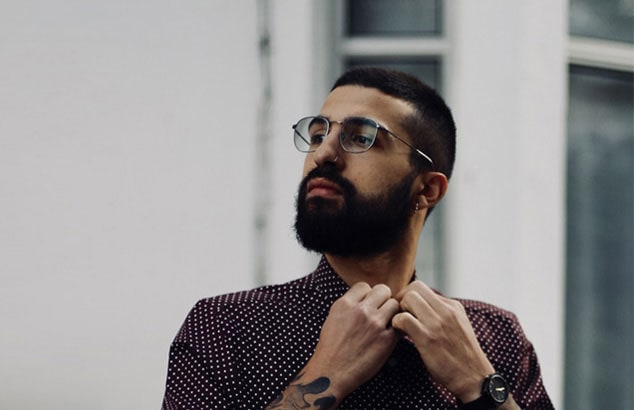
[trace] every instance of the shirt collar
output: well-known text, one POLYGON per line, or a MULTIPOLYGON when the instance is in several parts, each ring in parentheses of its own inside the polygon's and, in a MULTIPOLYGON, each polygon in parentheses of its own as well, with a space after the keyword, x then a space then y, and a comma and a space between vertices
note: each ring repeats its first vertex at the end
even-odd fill
MULTIPOLYGON (((311 274, 312 283, 316 291, 330 304, 345 294, 350 288, 329 263, 323 254, 316 269, 311 274)), ((414 271, 410 282, 417 280, 416 271, 414 271)))
POLYGON ((349 287, 335 271, 324 256, 322 255, 318 265, 311 275, 313 287, 320 296, 329 304, 331 304, 346 293, 349 287))

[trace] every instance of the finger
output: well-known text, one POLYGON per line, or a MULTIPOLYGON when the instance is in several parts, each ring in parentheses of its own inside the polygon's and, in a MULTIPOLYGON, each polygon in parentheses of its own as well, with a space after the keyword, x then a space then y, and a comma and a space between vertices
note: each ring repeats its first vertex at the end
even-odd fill
POLYGON ((430 306, 441 321, 446 322, 450 320, 458 322, 463 319, 468 321, 463 305, 459 302, 453 299, 448 298, 438 293, 424 283, 419 281, 413 288, 430 306))
POLYGON ((400 304, 396 299, 390 298, 377 310, 381 318, 389 325, 392 318, 401 310, 400 304))
POLYGON ((371 291, 371 286, 364 282, 358 282, 351 286, 351 288, 345 293, 344 297, 350 300, 355 302, 359 302, 363 300, 367 294, 371 291))
POLYGON ((433 290, 423 282, 419 280, 415 280, 415 281, 410 282, 407 286, 400 291, 396 297, 396 298, 400 300, 405 294, 411 291, 415 291, 422 294, 427 293, 425 289, 425 288, 430 290, 429 291, 433 293, 433 290))
POLYGON ((435 310, 425 298, 415 290, 411 290, 402 297, 400 304, 401 310, 411 313, 416 319, 421 320, 429 319, 438 317, 435 310))
POLYGON ((422 298, 426 300, 429 305, 435 310, 440 310, 445 308, 447 303, 451 299, 446 298, 438 293, 422 281, 415 281, 411 283, 397 295, 397 300, 402 300, 405 295, 409 292, 415 292, 419 294, 422 298))
POLYGON ((412 340, 423 340, 425 330, 420 321, 409 312, 402 312, 397 314, 393 317, 391 322, 393 328, 398 330, 405 334, 412 340))
POLYGON ((435 291, 425 283, 421 281, 415 281, 413 284, 413 289, 417 292, 435 309, 441 307, 444 303, 446 299, 435 291))
POLYGON ((383 284, 378 284, 373 287, 365 296, 363 303, 369 306, 374 308, 378 308, 384 304, 391 296, 391 291, 389 287, 383 284))
POLYGON ((405 288, 401 289, 397 295, 394 298, 400 301, 406 293, 412 290, 414 290, 413 285, 419 281, 416 281, 409 283, 405 288))

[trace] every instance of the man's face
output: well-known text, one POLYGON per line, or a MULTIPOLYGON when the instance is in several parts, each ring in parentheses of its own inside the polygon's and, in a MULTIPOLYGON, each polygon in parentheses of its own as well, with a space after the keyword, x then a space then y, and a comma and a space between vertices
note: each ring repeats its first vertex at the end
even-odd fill
MULTIPOLYGON (((340 125, 333 123, 329 134, 315 152, 307 154, 304 166, 304 179, 301 183, 297 199, 297 213, 295 227, 298 239, 303 246, 311 250, 342 256, 367 256, 385 251, 396 244, 408 227, 413 207, 412 183, 417 175, 409 160, 410 148, 383 132, 379 132, 376 142, 369 151, 357 154, 344 152, 339 146, 338 137, 340 125)), ((412 113, 412 108, 403 101, 386 95, 375 89, 356 86, 344 86, 336 89, 328 96, 319 115, 338 121, 351 117, 369 117, 403 138, 410 139, 400 125, 402 120, 412 113)))

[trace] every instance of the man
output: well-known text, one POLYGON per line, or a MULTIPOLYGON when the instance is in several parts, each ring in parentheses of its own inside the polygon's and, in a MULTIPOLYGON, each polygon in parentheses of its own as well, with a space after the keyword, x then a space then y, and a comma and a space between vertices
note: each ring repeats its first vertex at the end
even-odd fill
POLYGON ((455 126, 449 109, 433 90, 407 74, 372 67, 348 71, 335 83, 318 116, 302 118, 293 127, 296 148, 305 153, 304 173, 297 199, 296 234, 303 247, 324 254, 314 273, 292 282, 202 300, 192 309, 172 346, 163 409, 491 409, 552 409, 552 405, 543 386, 535 353, 513 314, 484 303, 446 298, 415 278, 414 267, 418 240, 427 216, 445 194, 455 158, 455 126))

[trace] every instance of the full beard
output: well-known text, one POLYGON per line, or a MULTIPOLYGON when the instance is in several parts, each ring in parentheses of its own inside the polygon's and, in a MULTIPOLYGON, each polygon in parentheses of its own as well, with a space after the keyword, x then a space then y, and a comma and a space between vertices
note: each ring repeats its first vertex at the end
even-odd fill
POLYGON ((411 215, 410 196, 412 183, 416 174, 413 172, 404 179, 380 195, 364 196, 359 194, 352 183, 341 175, 334 165, 327 164, 311 171, 301 182, 296 202, 296 218, 294 226, 297 238, 301 245, 308 250, 345 257, 371 256, 384 252, 396 245, 406 231, 411 215), (307 181, 320 176, 335 183, 342 189, 343 202, 319 197, 307 198, 307 181))

